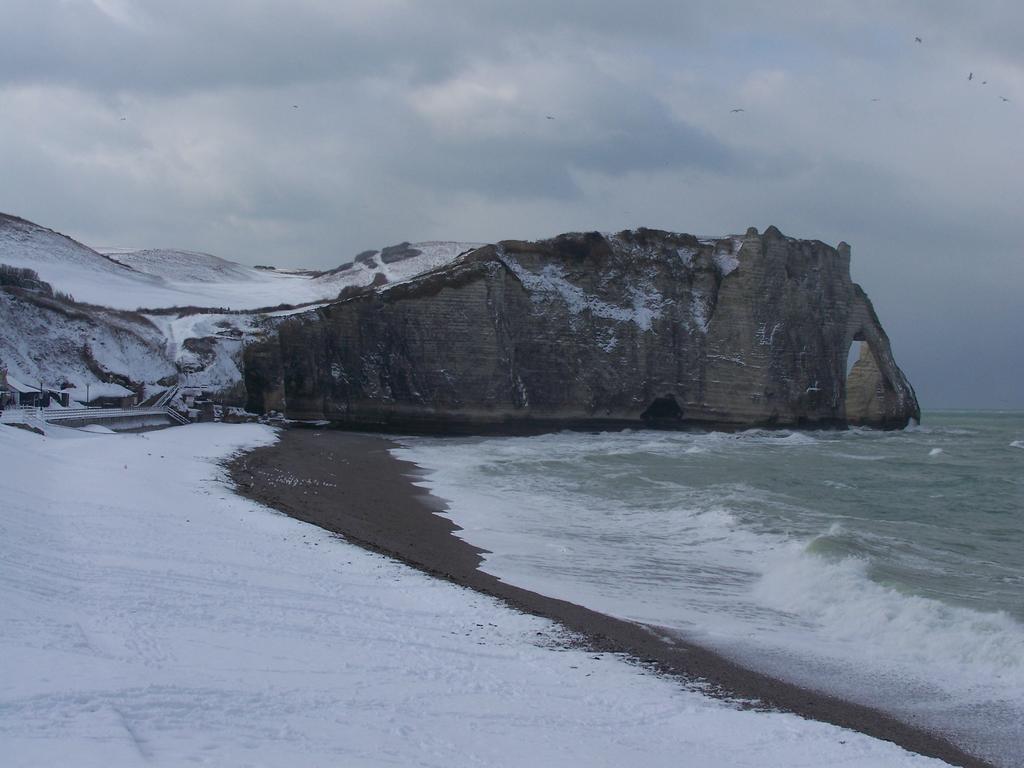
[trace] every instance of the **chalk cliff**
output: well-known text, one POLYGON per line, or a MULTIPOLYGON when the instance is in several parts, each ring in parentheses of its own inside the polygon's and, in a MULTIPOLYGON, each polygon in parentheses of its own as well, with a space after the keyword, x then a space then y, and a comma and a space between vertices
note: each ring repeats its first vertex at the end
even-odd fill
POLYGON ((443 268, 402 284, 364 291, 284 322, 270 340, 248 347, 245 357, 245 378, 251 410, 279 410, 296 419, 326 419, 353 427, 434 432, 530 431, 563 428, 669 427, 840 426, 853 423, 892 428, 920 418, 914 391, 894 361, 888 339, 866 295, 850 278, 850 248, 786 237, 772 226, 766 232, 712 239, 645 229, 613 234, 568 234, 538 242, 506 241, 476 249, 443 268), (862 353, 848 386, 845 367, 853 342, 862 341, 862 353))

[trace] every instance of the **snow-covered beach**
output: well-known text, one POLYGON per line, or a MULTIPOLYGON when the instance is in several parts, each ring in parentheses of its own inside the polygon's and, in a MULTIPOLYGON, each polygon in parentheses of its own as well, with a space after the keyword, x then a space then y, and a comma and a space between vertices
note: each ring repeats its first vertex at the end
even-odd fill
POLYGON ((0 615, 0 742, 6 765, 289 765, 538 765, 919 766, 943 764, 864 735, 787 714, 742 710, 629 663, 621 657, 573 648, 557 624, 512 610, 495 600, 421 573, 235 495, 225 481, 224 459, 237 451, 271 443, 275 432, 264 426, 196 425, 142 434, 101 434, 55 428, 45 437, 0 426, 0 578, 5 589, 0 615))

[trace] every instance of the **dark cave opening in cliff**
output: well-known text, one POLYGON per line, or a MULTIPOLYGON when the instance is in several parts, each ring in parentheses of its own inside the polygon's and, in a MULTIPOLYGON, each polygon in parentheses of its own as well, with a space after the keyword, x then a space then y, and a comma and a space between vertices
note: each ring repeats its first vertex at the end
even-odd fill
POLYGON ((651 424, 668 423, 681 421, 683 417, 683 410, 673 395, 666 395, 665 396, 654 399, 648 407, 641 415, 642 420, 651 424))

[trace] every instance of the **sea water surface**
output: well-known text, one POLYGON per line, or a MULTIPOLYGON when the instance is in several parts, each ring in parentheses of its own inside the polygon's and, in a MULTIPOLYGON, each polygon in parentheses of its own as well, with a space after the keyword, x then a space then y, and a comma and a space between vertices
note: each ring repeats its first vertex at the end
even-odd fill
POLYGON ((489 551, 481 568, 511 583, 622 617, 663 626, 760 670, 883 709, 945 733, 962 746, 1003 766, 1024 765, 1024 413, 947 412, 926 414, 923 425, 894 433, 863 429, 840 432, 748 431, 737 433, 630 432, 593 434, 563 433, 533 437, 452 439, 408 438, 396 454, 429 470, 423 484, 450 502, 447 515, 463 528, 460 537, 489 551))

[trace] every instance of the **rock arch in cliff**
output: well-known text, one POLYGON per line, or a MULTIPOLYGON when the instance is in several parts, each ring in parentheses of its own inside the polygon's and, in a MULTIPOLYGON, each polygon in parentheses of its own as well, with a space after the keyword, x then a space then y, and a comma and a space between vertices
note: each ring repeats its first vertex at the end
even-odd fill
POLYGON ((893 389, 892 384, 880 369, 877 356, 861 332, 855 336, 851 346, 851 359, 853 350, 858 351, 846 374, 845 389, 846 419, 849 424, 854 425, 870 424, 877 421, 883 414, 885 393, 893 389))
POLYGON ((852 426, 867 425, 886 428, 902 428, 910 420, 920 421, 920 412, 913 389, 903 373, 896 364, 889 340, 870 301, 859 285, 853 284, 844 350, 849 351, 854 342, 860 343, 860 352, 856 361, 844 378, 844 399, 845 421, 852 426))
POLYGON ((920 417, 913 391, 905 377, 895 364, 888 338, 882 329, 869 302, 858 287, 858 300, 851 315, 853 332, 848 334, 847 351, 847 367, 844 378, 844 405, 846 422, 852 426, 868 425, 886 427, 906 425, 908 411, 911 419, 918 421, 920 417))

